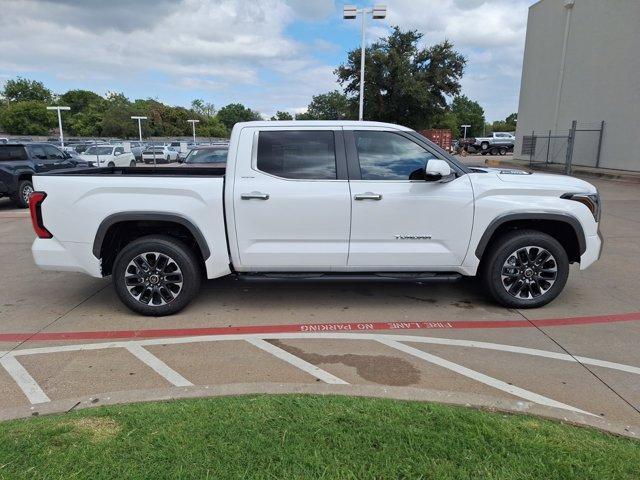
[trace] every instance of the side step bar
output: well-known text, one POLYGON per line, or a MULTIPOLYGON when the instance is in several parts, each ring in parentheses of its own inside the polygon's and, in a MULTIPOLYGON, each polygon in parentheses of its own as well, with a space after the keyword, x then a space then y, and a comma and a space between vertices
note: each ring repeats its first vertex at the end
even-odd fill
POLYGON ((278 282, 373 282, 415 282, 422 283, 453 282, 462 278, 462 274, 449 272, 412 272, 408 273, 400 272, 351 273, 319 273, 307 272, 297 273, 274 272, 270 273, 238 273, 237 278, 244 281, 252 281, 257 282, 261 281, 278 282))

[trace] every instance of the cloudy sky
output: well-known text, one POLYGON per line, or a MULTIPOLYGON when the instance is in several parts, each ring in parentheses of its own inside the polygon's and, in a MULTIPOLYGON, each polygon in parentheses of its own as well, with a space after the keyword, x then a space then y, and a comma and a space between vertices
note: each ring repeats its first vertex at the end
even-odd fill
MULTIPOLYGON (((369 2, 323 0, 0 0, 0 83, 18 75, 40 80, 59 94, 71 88, 91 89, 101 94, 111 91, 123 92, 130 98, 155 98, 173 105, 188 105, 193 98, 202 98, 220 107, 231 102, 241 102, 269 116, 279 109, 294 112, 303 111, 313 95, 338 88, 332 70, 346 59, 346 52, 359 46, 359 22, 341 20, 342 3, 370 6, 369 2)), ((372 41, 388 32, 391 25, 423 31, 426 45, 448 39, 469 59, 462 91, 483 105, 488 121, 502 119, 517 109, 527 12, 534 0, 387 0, 388 18, 384 21, 369 21, 368 40, 372 41)))

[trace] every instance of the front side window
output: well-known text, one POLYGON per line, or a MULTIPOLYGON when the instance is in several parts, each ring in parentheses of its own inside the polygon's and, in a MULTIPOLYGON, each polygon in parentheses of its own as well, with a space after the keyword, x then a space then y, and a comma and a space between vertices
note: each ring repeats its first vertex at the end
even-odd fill
POLYGON ((328 180, 337 178, 334 132, 329 130, 302 130, 298 131, 263 131, 259 133, 257 157, 257 170, 279 177, 293 179, 305 179, 328 180))
POLYGON ((429 159, 433 159, 437 157, 419 145, 403 136, 392 132, 380 131, 354 131, 355 138, 361 172, 361 179, 366 180, 406 180, 419 179, 429 159))
POLYGON ((64 159, 64 156, 61 151, 56 148, 52 146, 46 145, 43 146, 44 149, 48 159, 55 160, 59 160, 64 159))

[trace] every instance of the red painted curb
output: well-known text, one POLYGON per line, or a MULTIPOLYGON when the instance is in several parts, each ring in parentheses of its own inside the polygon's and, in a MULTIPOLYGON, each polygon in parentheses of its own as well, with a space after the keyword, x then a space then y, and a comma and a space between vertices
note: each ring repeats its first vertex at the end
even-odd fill
POLYGON ((424 322, 331 323, 252 326, 164 329, 69 332, 9 333, 0 333, 0 341, 27 341, 91 340, 132 339, 218 335, 284 333, 349 331, 360 332, 386 330, 458 329, 484 329, 549 327, 622 322, 640 320, 640 311, 623 314, 547 319, 529 321, 525 320, 460 321, 424 322))

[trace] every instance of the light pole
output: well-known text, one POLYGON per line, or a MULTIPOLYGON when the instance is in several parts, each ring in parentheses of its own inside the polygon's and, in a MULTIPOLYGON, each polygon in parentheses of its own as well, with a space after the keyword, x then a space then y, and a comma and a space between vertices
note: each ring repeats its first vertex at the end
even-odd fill
POLYGON ((62 148, 64 148, 64 141, 62 125, 61 112, 63 110, 67 111, 71 108, 67 106, 50 106, 52 107, 47 107, 47 110, 57 110, 58 121, 59 125, 59 133, 61 145, 62 148))
POLYGON ((142 120, 147 120, 148 117, 144 116, 131 116, 131 119, 137 120, 138 121, 139 131, 139 141, 142 142, 142 138, 141 123, 142 120))
POLYGON ((349 20, 356 19, 357 15, 361 15, 361 44, 360 79, 359 106, 359 120, 363 121, 364 93, 364 85, 365 79, 364 75, 365 67, 365 22, 367 14, 372 14, 372 19, 384 19, 386 16, 386 5, 377 5, 372 8, 363 8, 359 9, 355 6, 351 5, 345 5, 343 9, 343 19, 349 20))
POLYGON ((194 145, 196 141, 195 126, 196 123, 199 123, 199 120, 194 119, 190 119, 186 121, 192 124, 193 138, 193 139, 194 145))
POLYGON ((467 129, 471 127, 471 125, 461 125, 462 128, 464 128, 464 132, 463 139, 466 139, 467 137, 467 129))

